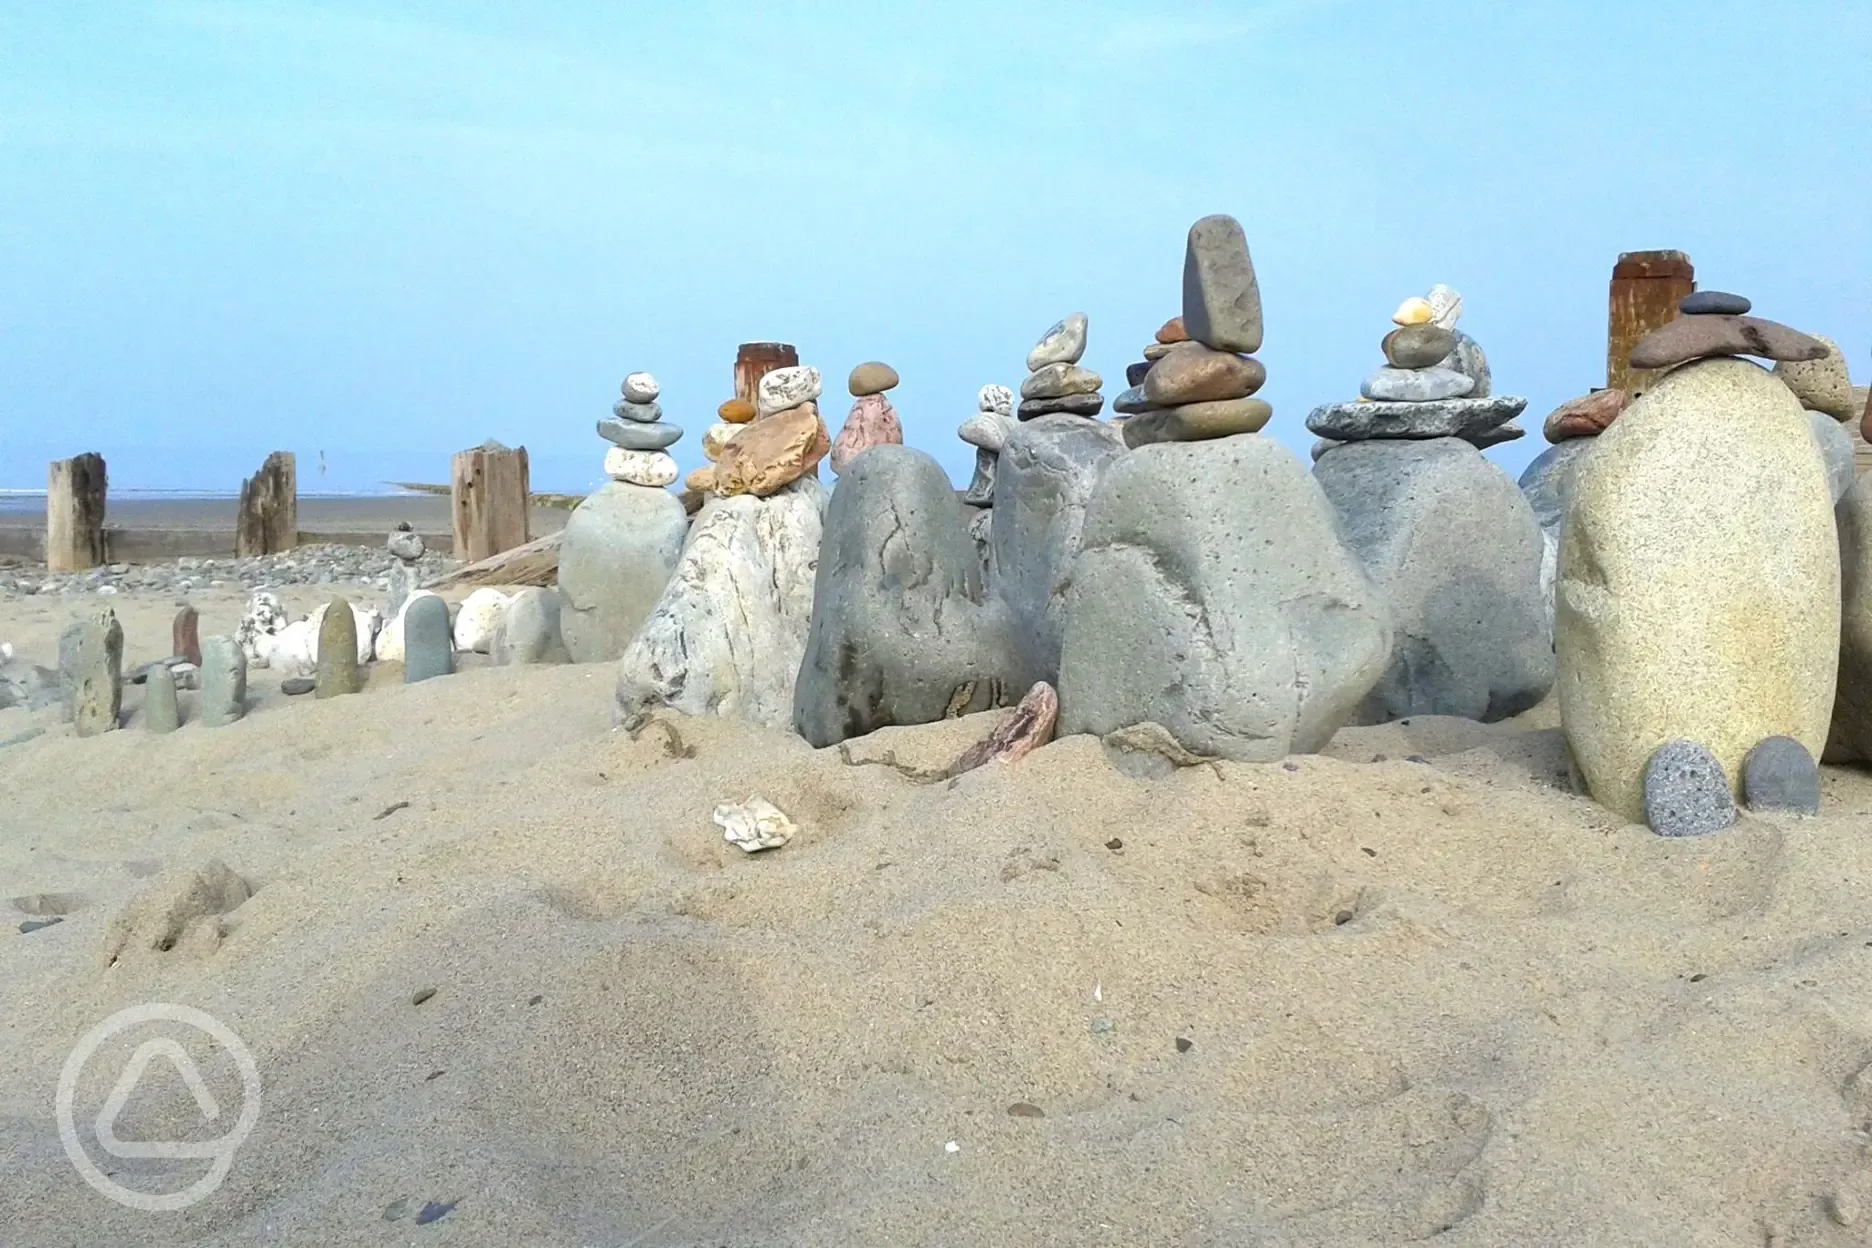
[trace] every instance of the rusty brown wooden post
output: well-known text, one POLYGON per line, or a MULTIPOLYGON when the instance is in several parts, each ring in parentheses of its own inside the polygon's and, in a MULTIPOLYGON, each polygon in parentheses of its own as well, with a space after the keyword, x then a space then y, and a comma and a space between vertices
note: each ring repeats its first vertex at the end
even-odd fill
POLYGON ((107 476, 105 460, 94 452, 50 463, 48 473, 45 561, 50 572, 77 572, 101 566, 106 560, 104 524, 107 498, 107 476))
POLYGON ((1657 374, 1653 371, 1632 370, 1629 365, 1630 352, 1642 337, 1677 318, 1679 301, 1695 290, 1694 268, 1688 256, 1677 250, 1621 253, 1610 282, 1607 358, 1607 387, 1641 392, 1657 374))
POLYGON ((465 563, 479 562, 529 542, 530 475, 526 448, 509 449, 493 441, 453 456, 451 474, 454 558, 465 563))
POLYGON ((734 372, 734 396, 754 405, 759 379, 767 373, 785 367, 797 366, 799 362, 798 350, 790 344, 770 342, 740 344, 738 349, 734 372))
POLYGON ((297 547, 296 460, 291 452, 272 452, 258 473, 243 483, 240 493, 236 533, 237 556, 244 557, 279 553, 297 547))

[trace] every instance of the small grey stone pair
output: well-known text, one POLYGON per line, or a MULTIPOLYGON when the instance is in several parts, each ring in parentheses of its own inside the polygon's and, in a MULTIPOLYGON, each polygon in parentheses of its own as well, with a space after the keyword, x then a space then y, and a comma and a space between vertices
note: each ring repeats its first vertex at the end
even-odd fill
MULTIPOLYGON (((1675 739, 1660 746, 1648 761, 1642 783, 1647 824, 1659 835, 1672 837, 1697 836, 1720 831, 1734 824, 1738 813, 1722 766, 1706 747, 1689 740, 1675 739)), ((1795 739, 1779 736, 1765 739, 1750 750, 1743 762, 1742 786, 1745 806, 1756 813, 1818 814, 1820 802, 1818 767, 1812 755, 1795 739)))

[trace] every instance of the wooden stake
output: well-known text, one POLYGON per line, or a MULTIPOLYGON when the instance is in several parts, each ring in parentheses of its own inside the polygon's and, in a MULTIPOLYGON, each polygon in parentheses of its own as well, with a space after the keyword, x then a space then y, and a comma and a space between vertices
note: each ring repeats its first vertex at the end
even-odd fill
POLYGON ((1631 370, 1628 359, 1635 344, 1649 333, 1676 319, 1680 300, 1695 291, 1694 266, 1684 253, 1671 250, 1624 253, 1619 257, 1610 282, 1607 358, 1607 387, 1639 393, 1658 375, 1656 371, 1631 370))
POLYGON ((237 558, 278 553, 295 548, 298 541, 296 495, 296 460, 291 452, 275 452, 269 455, 258 473, 243 483, 240 495, 236 534, 237 558))
POLYGON ((754 405, 759 380, 764 375, 780 368, 797 366, 799 362, 798 350, 790 344, 770 342, 740 344, 738 349, 734 372, 734 392, 736 397, 754 405))
POLYGON ((451 470, 454 558, 467 563, 479 562, 529 542, 529 468, 526 448, 510 449, 492 442, 454 455, 451 470))
POLYGON ((107 496, 106 461, 97 453, 87 453, 71 459, 50 462, 48 473, 46 546, 45 559, 50 572, 78 572, 98 567, 106 561, 104 526, 107 496))

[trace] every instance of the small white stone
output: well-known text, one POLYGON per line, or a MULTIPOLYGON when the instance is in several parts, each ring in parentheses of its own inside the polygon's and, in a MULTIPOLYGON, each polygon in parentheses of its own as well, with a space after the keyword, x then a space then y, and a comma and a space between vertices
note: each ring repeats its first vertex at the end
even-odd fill
POLYGON ((1046 332, 1027 357, 1027 369, 1032 372, 1051 364, 1076 364, 1085 352, 1089 318, 1084 313, 1075 313, 1060 321, 1046 332))
POLYGON ((278 595, 265 589, 253 592, 236 633, 236 643, 246 658, 249 667, 267 667, 269 663, 268 654, 271 649, 270 638, 287 626, 288 616, 278 595))
POLYGON ((1007 386, 995 384, 982 386, 978 394, 978 410, 1011 417, 1013 412, 1013 391, 1007 386))
POLYGON ((822 393, 821 375, 815 366, 794 366, 775 370, 762 376, 758 382, 756 407, 758 417, 766 417, 819 398, 822 393))
POLYGON ((677 480, 678 472, 676 461, 663 451, 636 451, 614 446, 606 452, 603 471, 613 480, 651 488, 663 488, 677 480))
POLYGON ((657 400, 661 390, 655 378, 648 372, 639 371, 629 374, 624 380, 621 387, 622 397, 629 402, 640 403, 649 403, 657 400))
POLYGON ((959 1142, 951 1140, 945 1143, 945 1152, 949 1154, 955 1154, 961 1152, 959 1142))
POLYGON ((745 426, 719 420, 704 433, 702 441, 702 449, 705 456, 711 462, 717 461, 724 447, 745 426))
POLYGON ((751 796, 745 802, 717 806, 712 814, 713 821, 724 829, 724 839, 749 853, 784 846, 798 830, 783 812, 762 798, 751 796))
POLYGON ((462 603, 454 625, 453 638, 455 649, 461 652, 489 653, 494 636, 505 614, 510 598, 499 590, 483 587, 473 591, 462 603))
POLYGON ((1460 294, 1447 286, 1439 283, 1433 286, 1429 292, 1426 300, 1432 312, 1432 323, 1444 329, 1454 330, 1463 308, 1463 302, 1460 294))
POLYGON ((990 411, 981 411, 962 424, 957 435, 968 445, 999 454, 1014 427, 1014 421, 1007 415, 990 411))

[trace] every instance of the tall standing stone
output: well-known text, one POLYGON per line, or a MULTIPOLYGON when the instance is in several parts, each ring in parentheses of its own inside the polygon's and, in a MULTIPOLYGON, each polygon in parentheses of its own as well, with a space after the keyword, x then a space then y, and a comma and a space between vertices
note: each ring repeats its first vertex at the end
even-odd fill
POLYGON ((107 609, 89 618, 71 623, 61 634, 59 648, 61 684, 66 714, 78 736, 87 737, 118 728, 121 709, 121 676, 123 633, 114 613, 107 609))
POLYGON ((1634 370, 1629 363, 1632 350, 1645 336, 1678 318, 1678 303, 1695 290, 1694 268, 1688 256, 1677 250, 1623 252, 1615 265, 1610 283, 1606 388, 1634 393, 1647 389, 1659 375, 1656 371, 1634 370))
POLYGON ((454 652, 452 628, 447 601, 436 595, 424 593, 409 600, 403 613, 402 628, 405 683, 415 683, 435 677, 452 674, 454 667, 454 652))
POLYGON ((199 615, 197 609, 190 605, 185 605, 177 612, 172 624, 172 642, 171 655, 182 658, 199 668, 202 661, 201 646, 199 636, 199 615))
MULTIPOLYGON (((355 618, 348 600, 341 597, 332 599, 325 611, 319 626, 315 684, 315 697, 322 699, 359 692, 362 685, 358 661, 358 642, 355 618)), ((408 641, 406 620, 406 653, 408 641)))
POLYGON ((210 727, 227 725, 245 717, 247 662, 245 653, 235 639, 222 636, 211 636, 203 640, 203 662, 201 670, 201 714, 203 724, 210 727))
POLYGON ((1263 322, 1258 283, 1242 226, 1232 216, 1217 214, 1199 220, 1189 229, 1183 278, 1182 321, 1189 338, 1219 351, 1252 354, 1262 348, 1263 322))
POLYGON ((159 664, 149 670, 145 683, 143 705, 143 724, 150 733, 162 734, 175 731, 181 724, 180 710, 175 675, 167 665, 159 664))

